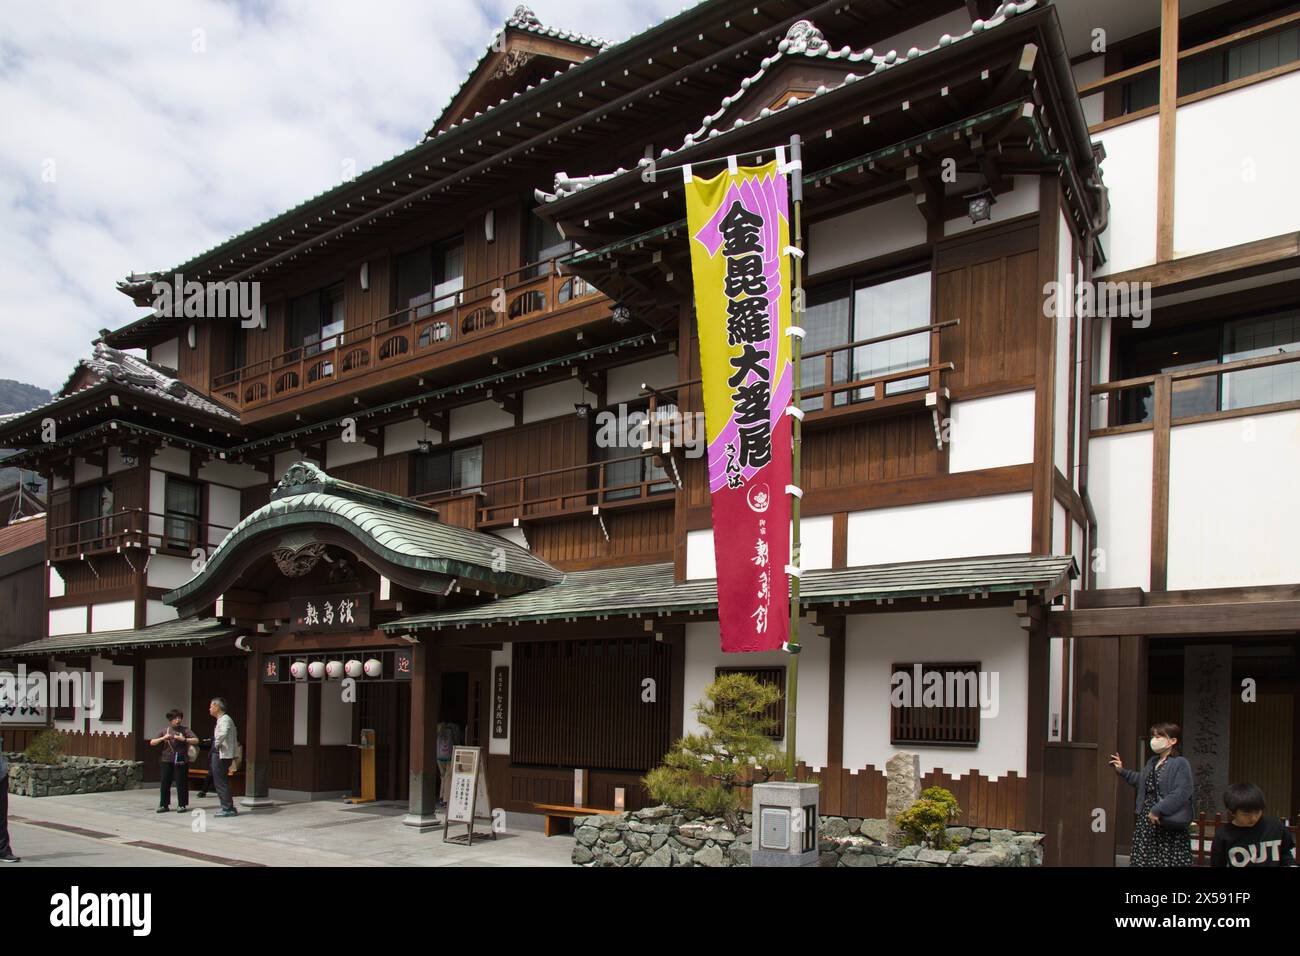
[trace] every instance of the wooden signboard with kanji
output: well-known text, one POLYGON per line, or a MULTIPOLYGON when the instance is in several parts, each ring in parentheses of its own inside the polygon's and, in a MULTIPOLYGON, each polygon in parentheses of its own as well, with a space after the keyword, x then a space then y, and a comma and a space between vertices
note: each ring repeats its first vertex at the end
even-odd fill
POLYGON ((444 842, 463 843, 471 846, 475 836, 489 836, 496 840, 485 770, 480 747, 459 746, 454 749, 450 768, 451 778, 450 794, 444 822, 444 842), (485 819, 489 824, 489 829, 486 833, 474 831, 474 822, 485 819), (449 830, 453 824, 466 826, 466 833, 449 837, 449 830))

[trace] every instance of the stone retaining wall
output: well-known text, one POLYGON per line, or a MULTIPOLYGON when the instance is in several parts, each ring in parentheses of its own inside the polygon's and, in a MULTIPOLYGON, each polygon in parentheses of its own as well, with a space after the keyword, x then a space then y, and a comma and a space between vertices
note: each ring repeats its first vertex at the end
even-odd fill
POLYGON ((112 760, 90 757, 64 756, 55 764, 32 763, 21 753, 5 754, 9 763, 8 788, 12 794, 36 797, 129 790, 138 788, 143 783, 143 764, 137 761, 112 760))
MULTIPOLYGON (((577 865, 627 867, 750 866, 751 814, 742 814, 743 832, 737 837, 721 820, 661 806, 623 814, 580 817, 574 820, 575 845, 571 861, 577 865)), ((882 845, 885 821, 821 817, 820 865, 850 867, 898 866, 949 866, 1004 867, 1041 865, 1043 834, 981 828, 952 827, 947 834, 961 845, 956 851, 938 851, 916 846, 897 848, 882 845)))

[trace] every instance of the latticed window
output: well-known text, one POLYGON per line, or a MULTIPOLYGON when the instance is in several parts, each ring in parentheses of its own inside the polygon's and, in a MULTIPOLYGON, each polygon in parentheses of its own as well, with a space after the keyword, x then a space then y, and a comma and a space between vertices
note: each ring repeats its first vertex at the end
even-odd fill
POLYGON ((978 662, 952 663, 909 663, 895 663, 891 670, 889 692, 891 745, 976 746, 980 740, 981 689, 980 680, 981 668, 978 662))

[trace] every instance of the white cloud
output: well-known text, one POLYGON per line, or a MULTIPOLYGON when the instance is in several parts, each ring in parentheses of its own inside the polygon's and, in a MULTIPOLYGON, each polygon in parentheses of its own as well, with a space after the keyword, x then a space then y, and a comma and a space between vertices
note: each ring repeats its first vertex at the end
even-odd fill
MULTIPOLYGON (((10 0, 0 45, 0 376, 56 389, 100 328, 122 326, 142 313, 114 289, 115 281, 133 270, 166 269, 337 183, 346 158, 362 171, 416 144, 515 6, 513 2, 457 0, 285 0, 228 4, 211 0, 147 0, 128 4, 10 0)), ((613 4, 603 0, 539 0, 531 5, 545 23, 619 41, 682 9, 682 0, 613 4)))

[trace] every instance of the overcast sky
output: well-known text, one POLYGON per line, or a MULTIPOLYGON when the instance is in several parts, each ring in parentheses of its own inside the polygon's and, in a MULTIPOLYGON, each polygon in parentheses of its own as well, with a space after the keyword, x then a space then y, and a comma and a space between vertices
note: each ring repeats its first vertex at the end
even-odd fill
MULTIPOLYGON (((416 144, 517 4, 501 0, 273 0, 235 3, 214 0, 6 1, 0 40, 0 348, 0 377, 57 389, 100 328, 116 328, 144 314, 113 286, 130 271, 165 270, 338 182, 349 159, 360 172, 416 144)), ((538 0, 530 5, 544 23, 620 41, 679 11, 688 0, 538 0)))

